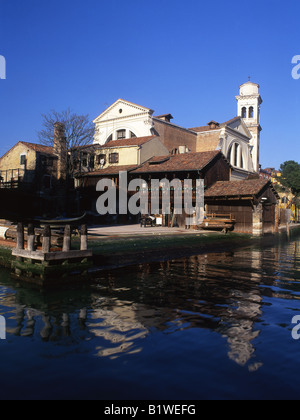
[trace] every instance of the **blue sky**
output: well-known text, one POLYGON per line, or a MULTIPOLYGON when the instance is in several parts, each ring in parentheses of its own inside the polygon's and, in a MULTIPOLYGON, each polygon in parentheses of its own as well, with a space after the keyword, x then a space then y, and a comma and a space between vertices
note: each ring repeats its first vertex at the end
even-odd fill
POLYGON ((300 161, 299 121, 300 111, 300 80, 291 78, 292 56, 300 54, 299 16, 300 5, 298 0, 241 0, 237 1, 167 0, 59 0, 0 0, 0 55, 5 57, 7 65, 7 80, 0 80, 0 156, 19 140, 38 142, 36 133, 42 126, 41 114, 53 109, 60 111, 69 107, 79 114, 88 114, 92 120, 116 100, 122 98, 153 109, 156 114, 171 113, 176 124, 186 127, 204 125, 212 119, 221 122, 236 116, 237 110, 235 97, 239 92, 239 85, 247 81, 250 75, 252 81, 259 84, 263 103, 261 109, 261 151, 260 160, 263 167, 277 167, 286 160, 300 161))

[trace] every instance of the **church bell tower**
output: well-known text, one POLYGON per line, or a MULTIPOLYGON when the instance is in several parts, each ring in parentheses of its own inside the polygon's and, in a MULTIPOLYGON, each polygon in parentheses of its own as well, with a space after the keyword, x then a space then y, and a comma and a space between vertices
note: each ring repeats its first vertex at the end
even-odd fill
POLYGON ((243 84, 239 87, 240 91, 240 95, 236 96, 238 108, 238 116, 242 117, 244 121, 252 135, 250 142, 251 152, 252 159, 255 172, 259 172, 259 157, 260 135, 261 130, 260 121, 260 106, 262 102, 262 99, 259 93, 259 85, 249 81, 243 84))

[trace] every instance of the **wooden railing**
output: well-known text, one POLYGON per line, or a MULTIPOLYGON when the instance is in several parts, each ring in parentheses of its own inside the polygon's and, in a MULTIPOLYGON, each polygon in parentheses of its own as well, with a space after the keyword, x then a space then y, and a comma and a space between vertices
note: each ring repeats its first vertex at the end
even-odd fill
POLYGON ((206 214, 206 218, 211 219, 216 219, 220 218, 224 219, 235 220, 235 218, 232 214, 228 214, 212 213, 208 213, 210 214, 206 214))
POLYGON ((5 189, 12 189, 19 188, 19 186, 21 182, 21 181, 12 180, 10 181, 5 182, 1 181, 0 184, 0 188, 5 189))
POLYGON ((0 188, 5 188, 10 189, 19 188, 19 187, 23 180, 25 173, 25 169, 21 169, 17 168, 19 169, 14 169, 4 170, 0 171, 0 188))

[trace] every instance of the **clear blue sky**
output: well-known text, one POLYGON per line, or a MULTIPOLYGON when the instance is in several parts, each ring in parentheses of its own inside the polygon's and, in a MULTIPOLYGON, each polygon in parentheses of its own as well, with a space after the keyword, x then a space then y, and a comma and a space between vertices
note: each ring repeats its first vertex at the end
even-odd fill
POLYGON ((239 85, 247 81, 250 75, 252 81, 259 84, 263 102, 261 110, 261 163, 263 167, 272 166, 277 168, 284 160, 300 160, 299 122, 300 118, 300 81, 291 78, 292 56, 300 54, 300 37, 299 26, 300 0, 231 0, 227 1, 177 0, 50 0, 0 0, 0 54, 7 59, 7 80, 0 80, 0 156, 19 140, 37 142, 36 132, 41 128, 42 121, 41 114, 53 109, 60 111, 69 107, 78 114, 89 114, 92 120, 116 100, 122 98, 153 109, 156 114, 172 113, 174 123, 187 127, 202 125, 213 119, 222 122, 236 116, 237 110, 235 97, 239 91, 239 85))

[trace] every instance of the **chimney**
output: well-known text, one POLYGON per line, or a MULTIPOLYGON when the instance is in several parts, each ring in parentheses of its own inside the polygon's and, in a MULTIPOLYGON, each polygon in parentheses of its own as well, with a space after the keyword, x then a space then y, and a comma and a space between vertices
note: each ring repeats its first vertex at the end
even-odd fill
POLYGON ((212 120, 212 121, 209 122, 208 125, 210 129, 214 129, 219 128, 220 124, 219 123, 212 120))
POLYGON ((166 122, 170 122, 173 117, 171 114, 162 114, 164 115, 155 116, 155 118, 159 119, 166 122))
POLYGON ((66 180, 67 176, 67 156, 68 158, 67 149, 67 144, 65 134, 65 126, 64 124, 60 122, 56 122, 54 125, 54 152, 57 157, 58 157, 57 172, 57 179, 60 180, 66 180))

